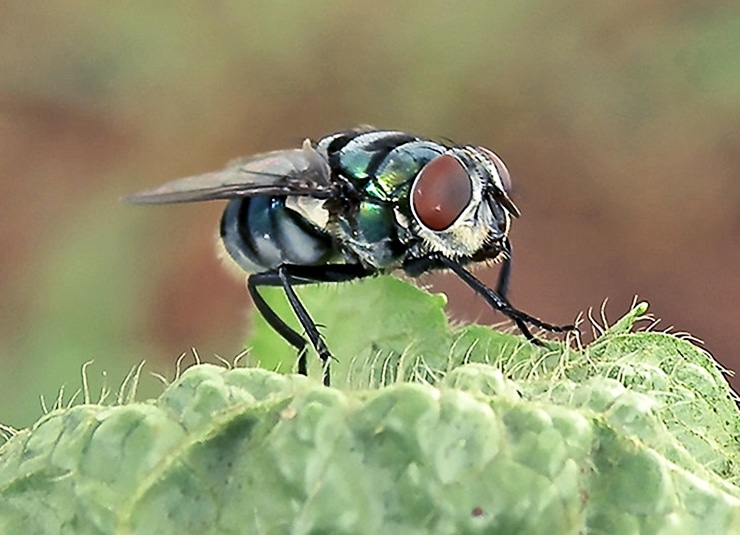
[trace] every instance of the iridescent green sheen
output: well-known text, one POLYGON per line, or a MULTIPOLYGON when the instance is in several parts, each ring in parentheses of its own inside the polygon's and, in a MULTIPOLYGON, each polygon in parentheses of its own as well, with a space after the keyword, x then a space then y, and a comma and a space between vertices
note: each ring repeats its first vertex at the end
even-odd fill
POLYGON ((442 153, 439 145, 426 141, 419 141, 407 143, 391 151, 375 173, 376 177, 366 189, 368 193, 384 201, 396 201, 406 193, 411 182, 424 165, 434 158, 442 153))
POLYGON ((360 205, 357 218, 355 230, 362 239, 371 243, 378 243, 395 236, 393 221, 393 210, 391 205, 375 203, 376 202, 363 201, 360 205))
POLYGON ((368 181, 364 190, 370 195, 382 201, 396 201, 405 194, 410 183, 423 166, 436 156, 442 153, 444 147, 429 141, 413 141, 402 145, 390 151, 380 164, 377 169, 373 170, 373 158, 377 158, 377 152, 359 148, 341 153, 340 158, 340 164, 350 177, 359 181, 368 181))
POLYGON ((340 165, 350 174, 351 178, 362 180, 369 178, 368 169, 372 158, 375 154, 374 152, 360 149, 341 153, 340 158, 340 165))
POLYGON ((354 217, 350 219, 339 220, 340 227, 344 236, 345 243, 349 244, 352 252, 360 263, 374 266, 379 270, 396 265, 400 254, 398 236, 394 223, 393 204, 378 201, 362 201, 354 217))

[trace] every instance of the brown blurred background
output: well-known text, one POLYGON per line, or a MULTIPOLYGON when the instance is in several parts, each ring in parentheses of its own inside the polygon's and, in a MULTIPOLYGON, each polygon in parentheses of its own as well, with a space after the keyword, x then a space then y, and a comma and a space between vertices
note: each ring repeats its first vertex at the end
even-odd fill
MULTIPOLYGON (((231 357, 241 348, 247 326, 248 299, 241 283, 222 272, 212 252, 221 203, 160 208, 131 207, 118 202, 121 195, 184 175, 216 169, 235 156, 298 145, 303 140, 362 123, 488 146, 503 156, 515 180, 515 199, 524 216, 512 228, 516 259, 510 296, 516 305, 548 321, 566 322, 609 297, 608 316, 614 321, 626 311, 635 295, 647 300, 663 325, 694 333, 725 367, 738 368, 737 329, 740 313, 740 3, 658 0, 648 2, 459 2, 323 1, 303 2, 195 1, 129 2, 5 0, 0 7, 0 292, 0 422, 22 427, 40 415, 39 394, 51 405, 61 384, 67 385, 66 400, 80 384, 80 364, 92 359, 91 388, 99 389, 104 369, 114 390, 130 365, 147 358, 148 369, 170 373, 179 354, 195 346, 201 354, 231 357)), ((424 281, 449 294, 451 314, 461 320, 501 321, 456 280, 436 275, 424 281)), ((493 282, 495 269, 481 275, 493 282)))

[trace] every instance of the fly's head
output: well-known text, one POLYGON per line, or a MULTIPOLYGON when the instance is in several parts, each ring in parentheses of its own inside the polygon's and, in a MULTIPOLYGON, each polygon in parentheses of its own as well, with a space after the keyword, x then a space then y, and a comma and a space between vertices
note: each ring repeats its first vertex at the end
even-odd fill
POLYGON ((480 147, 465 146, 451 148, 443 154, 434 158, 421 169, 411 185, 409 199, 414 229, 423 242, 423 248, 427 253, 436 252, 455 259, 497 259, 505 249, 504 244, 508 235, 511 219, 519 215, 518 210, 508 196, 507 191, 510 186, 510 176, 502 160, 490 150, 480 147))

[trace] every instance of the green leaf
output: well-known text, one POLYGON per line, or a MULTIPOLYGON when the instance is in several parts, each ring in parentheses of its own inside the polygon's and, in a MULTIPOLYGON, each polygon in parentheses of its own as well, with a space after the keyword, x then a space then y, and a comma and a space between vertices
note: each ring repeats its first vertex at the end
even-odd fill
MULTIPOLYGON (((662 333, 629 331, 646 310, 640 304, 592 345, 578 350, 556 341, 537 348, 517 336, 481 326, 449 327, 443 312, 444 300, 395 279, 379 278, 361 283, 309 289, 301 294, 337 356, 333 388, 322 387, 318 367, 310 378, 255 368, 228 369, 206 364, 190 367, 155 400, 114 406, 86 405, 52 411, 29 429, 19 432, 0 449, 0 533, 144 534, 149 533, 523 533, 531 534, 638 533, 726 534, 740 532, 739 414, 727 384, 712 358, 686 340, 662 333)), ((296 353, 258 322, 251 346, 264 363, 278 354, 288 368, 296 353)))

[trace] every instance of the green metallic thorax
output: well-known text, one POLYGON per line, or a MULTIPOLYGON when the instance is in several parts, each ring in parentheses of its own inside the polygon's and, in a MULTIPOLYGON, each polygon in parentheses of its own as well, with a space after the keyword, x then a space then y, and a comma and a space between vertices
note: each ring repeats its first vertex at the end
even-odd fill
POLYGON ((395 147, 382 147, 365 150, 358 147, 348 147, 338 153, 333 170, 351 182, 353 187, 359 194, 359 201, 337 219, 340 242, 345 243, 345 254, 355 258, 365 265, 378 269, 394 269, 399 265, 408 251, 410 237, 404 228, 399 225, 397 214, 410 218, 409 189, 416 175, 430 160, 443 152, 445 147, 429 141, 412 140, 395 147))

